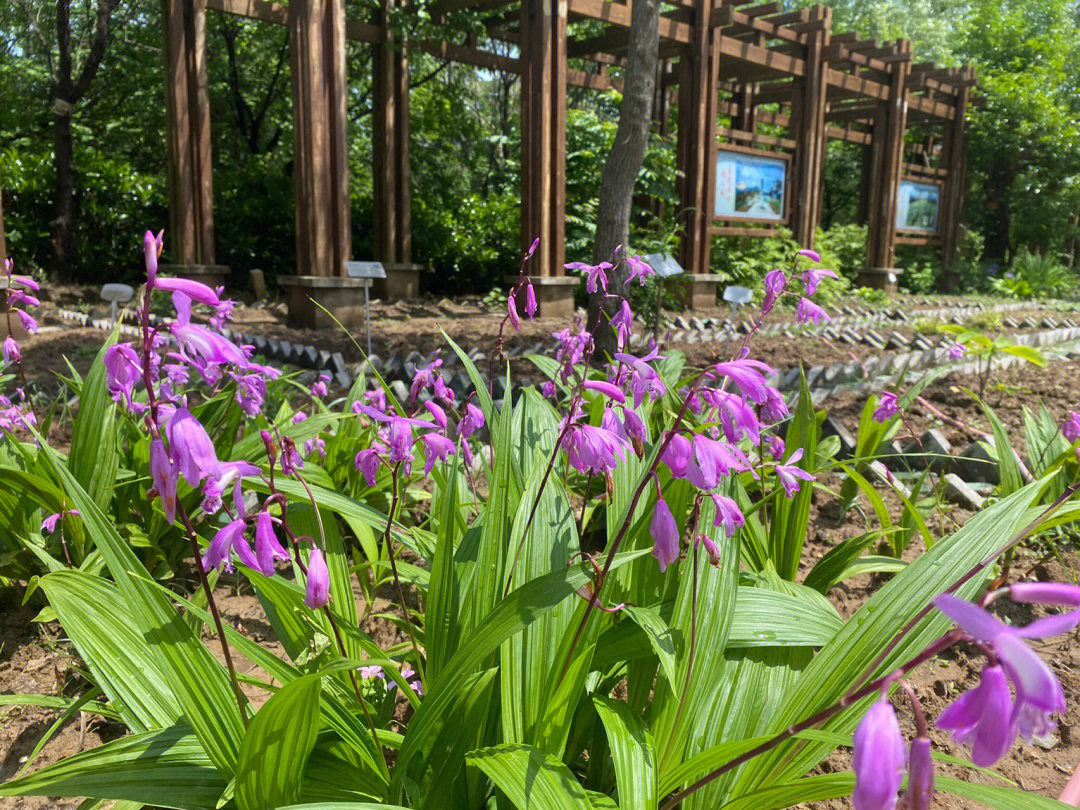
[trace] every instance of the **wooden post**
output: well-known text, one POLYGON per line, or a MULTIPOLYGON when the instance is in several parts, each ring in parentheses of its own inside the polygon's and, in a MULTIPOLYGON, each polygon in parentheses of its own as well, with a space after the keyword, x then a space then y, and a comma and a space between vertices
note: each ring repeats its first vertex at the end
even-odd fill
POLYGON ((872 146, 860 146, 860 173, 858 206, 856 216, 857 225, 868 225, 871 190, 873 183, 873 176, 872 172, 873 156, 872 146))
MULTIPOLYGON (((888 99, 879 104, 874 117, 872 149, 873 159, 871 174, 874 182, 871 187, 868 225, 867 270, 871 276, 874 271, 889 271, 894 268, 895 222, 906 118, 905 86, 910 66, 910 60, 892 61, 888 99)), ((898 54, 911 54, 910 41, 898 40, 898 54)), ((872 284, 875 278, 868 278, 872 284)))
POLYGON ((943 166, 948 170, 941 200, 942 262, 945 272, 944 285, 951 292, 959 287, 959 276, 951 269, 957 258, 960 245, 960 228, 963 217, 963 207, 966 188, 966 168, 967 146, 966 115, 971 93, 970 87, 965 86, 958 88, 953 107, 955 118, 946 122, 944 144, 943 166))
POLYGON ((297 251, 297 275, 302 276, 345 276, 344 263, 350 258, 351 234, 348 177, 346 111, 345 18, 344 0, 303 0, 289 5, 294 131, 294 187, 297 251))
POLYGON ((708 0, 694 0, 694 42, 683 50, 679 63, 679 126, 677 148, 677 158, 680 171, 679 190, 684 222, 684 233, 680 246, 680 260, 686 274, 697 275, 709 273, 711 242, 710 228, 714 216, 716 123, 718 83, 718 57, 721 32, 719 28, 709 29, 709 21, 712 5, 708 0))
POLYGON ((409 150, 409 77, 404 39, 395 37, 390 28, 389 9, 401 5, 401 0, 383 0, 376 15, 383 39, 373 47, 373 154, 375 241, 376 258, 385 263, 411 263, 411 196, 409 150))
POLYGON ((166 75, 168 178, 170 225, 166 240, 174 263, 185 265, 214 265, 212 160, 206 52, 205 0, 163 0, 164 48, 166 75))
POLYGON ((805 33, 805 75, 799 80, 793 95, 792 119, 796 144, 792 170, 793 180, 791 191, 793 206, 793 237, 803 247, 812 248, 816 229, 820 216, 825 147, 825 116, 827 84, 824 72, 828 66, 823 60, 823 50, 829 43, 832 9, 816 5, 811 11, 811 21, 821 21, 822 25, 805 33))
POLYGON ((566 70, 566 50, 567 0, 523 0, 521 7, 521 130, 522 134, 521 217, 520 243, 523 253, 536 238, 540 239, 538 249, 530 261, 530 275, 556 277, 564 276, 566 70))

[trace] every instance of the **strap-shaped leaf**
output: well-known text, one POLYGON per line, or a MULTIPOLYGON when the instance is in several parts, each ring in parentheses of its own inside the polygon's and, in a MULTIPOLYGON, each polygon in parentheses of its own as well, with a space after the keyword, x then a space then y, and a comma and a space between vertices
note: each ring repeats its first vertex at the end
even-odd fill
POLYGON ((72 425, 71 447, 68 459, 68 468, 79 483, 102 509, 107 509, 112 496, 118 467, 116 406, 107 392, 104 359, 106 351, 117 341, 119 330, 115 329, 100 349, 87 375, 80 393, 79 408, 72 425))
POLYGON ((737 593, 736 607, 728 641, 728 648, 788 646, 825 646, 844 624, 835 611, 816 602, 764 588, 740 586, 737 593))
POLYGON ((657 807, 658 795, 656 756, 652 737, 641 718, 625 703, 596 695, 594 704, 606 731, 614 765, 619 801, 624 807, 651 810, 657 807))
POLYGON ((307 760, 316 742, 320 726, 319 715, 321 675, 313 674, 296 679, 285 685, 259 710, 246 732, 239 751, 235 789, 235 799, 240 810, 269 810, 299 800, 302 780, 307 760))
POLYGON ((214 807, 228 783, 207 756, 200 742, 186 725, 177 725, 164 729, 127 736, 62 760, 24 777, 0 784, 0 796, 87 797, 97 799, 133 801, 153 806, 198 810, 214 807))
POLYGON ((507 744, 473 751, 467 757, 468 763, 481 769, 519 810, 578 810, 591 808, 591 804, 584 790, 566 766, 560 761, 536 748, 520 744, 507 744))

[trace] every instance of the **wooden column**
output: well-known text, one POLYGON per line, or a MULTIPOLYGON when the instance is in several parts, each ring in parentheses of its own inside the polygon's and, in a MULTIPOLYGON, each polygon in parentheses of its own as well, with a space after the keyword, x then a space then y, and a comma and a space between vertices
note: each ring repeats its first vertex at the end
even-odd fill
POLYGON ((948 170, 941 201, 942 263, 946 270, 945 279, 946 288, 952 290, 958 287, 959 277, 950 269, 957 257, 960 245, 960 228, 963 218, 963 209, 966 187, 967 128, 966 115, 971 93, 970 87, 965 86, 958 89, 953 106, 955 118, 946 122, 942 166, 948 170))
POLYGON ((564 275, 566 70, 566 48, 567 0, 523 0, 521 7, 521 125, 522 139, 521 180, 521 246, 523 253, 537 237, 541 243, 530 262, 530 274, 537 276, 559 277, 564 275))
POLYGON ((186 265, 214 265, 212 161, 206 51, 205 0, 163 0, 164 46, 166 77, 168 180, 170 223, 166 241, 174 263, 186 265))
POLYGON ((373 154, 375 242, 376 258, 387 263, 411 263, 411 201, 409 139, 409 77, 404 38, 394 36, 389 24, 390 8, 401 5, 401 0, 383 0, 374 23, 380 27, 383 39, 373 47, 373 154))
POLYGON ((832 9, 816 5, 811 11, 811 22, 819 22, 819 26, 805 33, 805 75, 798 80, 793 96, 792 114, 793 138, 796 142, 791 183, 793 237, 803 247, 812 249, 815 230, 820 218, 825 148, 825 114, 827 93, 826 64, 823 60, 823 50, 829 43, 832 9))
MULTIPOLYGON (((886 270, 894 268, 895 223, 900 171, 903 153, 903 142, 906 125, 906 113, 905 86, 910 67, 910 61, 892 61, 888 99, 880 103, 874 117, 872 149, 873 155, 871 173, 873 181, 870 191, 868 227, 867 270, 886 270)), ((911 54, 910 42, 900 39, 897 44, 899 54, 911 54)))
POLYGON ((710 29, 708 23, 712 4, 706 0, 694 0, 694 42, 684 50, 679 62, 679 126, 677 146, 677 164, 680 170, 679 189, 684 227, 684 232, 680 247, 680 262, 687 274, 704 274, 709 272, 711 245, 710 229, 714 215, 715 179, 715 161, 718 64, 715 60, 719 52, 720 28, 710 29))
POLYGON ((350 258, 351 234, 348 177, 346 110, 345 14, 344 0, 297 0, 288 6, 291 46, 294 135, 294 187, 297 251, 297 275, 302 276, 344 276, 344 262, 350 258))

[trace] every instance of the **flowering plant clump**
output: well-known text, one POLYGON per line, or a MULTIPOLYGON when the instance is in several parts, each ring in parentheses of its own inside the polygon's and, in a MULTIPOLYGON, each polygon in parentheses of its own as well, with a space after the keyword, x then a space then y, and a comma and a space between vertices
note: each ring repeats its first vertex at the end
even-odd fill
MULTIPOLYGON (((846 541, 805 571, 804 551, 813 497, 831 494, 822 476, 840 468, 856 483, 920 388, 871 397, 860 433, 860 456, 840 466, 806 386, 785 397, 774 369, 753 355, 755 337, 781 297, 791 296, 800 322, 829 319, 814 298, 822 278, 834 276, 809 249, 766 276, 763 303, 735 354, 694 369, 671 346, 643 340, 630 305, 622 298, 555 333, 556 354, 513 367, 503 349, 503 330, 538 314, 526 250, 485 375, 453 341, 418 363, 401 398, 375 374, 339 392, 321 375, 298 395, 285 376, 222 332, 233 307, 220 290, 158 273, 163 236, 145 235, 147 280, 139 308, 141 341, 108 343, 81 384, 70 452, 63 456, 37 433, 32 411, 1 424, 0 475, 21 504, 0 503, 23 558, 42 564, 33 581, 84 663, 90 690, 80 697, 18 696, 19 701, 100 714, 124 724, 125 736, 0 784, 0 795, 72 797, 179 808, 636 808, 782 807, 852 795, 857 810, 924 809, 945 791, 999 807, 1017 807, 1013 787, 975 785, 934 771, 937 754, 910 673, 953 644, 972 644, 988 661, 979 682, 935 720, 971 750, 972 767, 994 765, 1016 741, 1049 733, 1066 700, 1054 673, 1024 640, 1060 634, 1080 624, 1080 590, 1070 586, 1008 582, 996 561, 1025 539, 1076 517, 1074 470, 1080 416, 1069 415, 1026 484, 1003 454, 1000 496, 950 536, 934 537, 846 622, 824 597, 886 526, 846 541), (280 655, 235 629, 216 601, 222 578, 255 594, 282 651, 280 655), (1005 625, 988 611, 1003 596, 1067 609, 1020 627, 1005 625), (896 688, 911 702, 916 734, 907 741, 889 699, 896 688), (838 747, 853 747, 851 772, 819 774, 816 767, 838 747), (449 358, 460 362, 474 385, 467 396, 450 388, 449 358), (150 310, 169 301, 173 314, 151 324, 150 310), (514 390, 510 373, 542 382, 514 390), (506 397, 494 398, 496 375, 506 374, 506 397), (364 630, 381 621, 381 644, 364 630)), ((613 298, 613 278, 645 281, 654 271, 640 256, 619 251, 610 262, 570 264, 596 299, 613 298)))

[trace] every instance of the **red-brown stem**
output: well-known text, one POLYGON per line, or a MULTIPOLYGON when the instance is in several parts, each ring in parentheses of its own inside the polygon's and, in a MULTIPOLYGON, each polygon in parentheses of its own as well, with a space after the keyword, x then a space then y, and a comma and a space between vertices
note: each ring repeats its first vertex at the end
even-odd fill
POLYGON ((673 810, 686 798, 709 784, 716 779, 758 756, 765 753, 801 732, 818 725, 852 704, 880 689, 887 684, 905 677, 908 673, 961 639, 963 635, 957 631, 952 631, 931 644, 921 653, 894 671, 841 698, 838 702, 778 734, 769 740, 722 765, 686 788, 672 795, 661 805, 660 810, 673 810))
MULTIPOLYGON (((36 413, 30 393, 28 389, 28 383, 20 357, 15 364, 18 370, 22 384, 23 390, 26 396, 26 401, 29 406, 34 419, 35 424, 38 424, 36 413)), ((9 302, 11 286, 11 278, 9 275, 8 280, 8 285, 5 289, 4 305, 7 330, 9 335, 14 335, 11 319, 11 306, 9 302)))
POLYGON ((418 644, 416 640, 396 563, 391 534, 391 527, 399 500, 398 474, 400 469, 400 462, 392 470, 392 483, 393 489, 391 506, 388 517, 384 540, 387 550, 398 598, 407 630, 415 655, 418 674, 425 689, 427 685, 424 665, 418 644))

